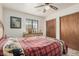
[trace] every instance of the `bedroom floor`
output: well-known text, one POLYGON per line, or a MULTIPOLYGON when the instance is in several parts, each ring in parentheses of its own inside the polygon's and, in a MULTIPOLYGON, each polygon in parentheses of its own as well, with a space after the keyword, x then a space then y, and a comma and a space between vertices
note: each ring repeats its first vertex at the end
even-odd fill
POLYGON ((68 48, 68 52, 66 56, 79 56, 79 51, 71 49, 72 48, 68 48))

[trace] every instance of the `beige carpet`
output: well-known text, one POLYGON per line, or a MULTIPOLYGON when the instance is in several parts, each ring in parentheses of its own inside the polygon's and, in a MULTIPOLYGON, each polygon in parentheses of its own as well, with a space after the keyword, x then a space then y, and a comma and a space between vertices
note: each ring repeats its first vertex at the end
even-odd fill
POLYGON ((69 48, 68 49, 68 54, 67 52, 66 56, 79 56, 79 51, 69 48))

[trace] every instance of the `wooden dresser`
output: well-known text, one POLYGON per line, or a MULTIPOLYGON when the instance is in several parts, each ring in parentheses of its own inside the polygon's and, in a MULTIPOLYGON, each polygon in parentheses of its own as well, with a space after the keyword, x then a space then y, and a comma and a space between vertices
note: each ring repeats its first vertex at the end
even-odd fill
POLYGON ((42 36, 44 34, 42 33, 34 33, 28 34, 24 33, 23 36, 23 37, 27 37, 38 36, 42 36))

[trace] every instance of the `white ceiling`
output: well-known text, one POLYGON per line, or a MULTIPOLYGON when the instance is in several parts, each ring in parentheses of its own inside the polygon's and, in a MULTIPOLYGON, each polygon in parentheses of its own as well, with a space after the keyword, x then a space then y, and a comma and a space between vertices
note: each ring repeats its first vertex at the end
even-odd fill
MULTIPOLYGON (((43 3, 4 3, 2 4, 3 6, 4 7, 12 9, 23 12, 28 13, 34 15, 45 17, 49 14, 52 13, 57 12, 55 10, 51 9, 50 9, 45 13, 43 13, 43 11, 44 7, 36 8, 34 7, 42 4, 45 4, 43 3)), ((73 5, 76 5, 73 3, 54 3, 51 5, 58 7, 58 10, 57 11, 67 8, 73 5)))

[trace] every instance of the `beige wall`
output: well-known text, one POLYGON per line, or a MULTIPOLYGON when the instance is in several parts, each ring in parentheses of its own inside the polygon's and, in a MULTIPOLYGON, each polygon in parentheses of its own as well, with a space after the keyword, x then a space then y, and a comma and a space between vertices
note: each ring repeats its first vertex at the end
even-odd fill
POLYGON ((3 12, 4 22, 5 34, 7 34, 7 36, 14 37, 22 37, 23 33, 24 31, 25 33, 26 25, 26 19, 31 19, 38 20, 38 29, 42 31, 43 33, 44 31, 44 18, 33 15, 24 13, 18 11, 5 8, 3 10, 4 14, 3 12), (22 18, 22 28, 20 29, 11 29, 10 26, 10 16, 13 16, 22 18))
POLYGON ((3 21, 3 9, 1 3, 0 6, 0 20, 3 21))
POLYGON ((77 12, 79 12, 79 3, 77 4, 72 6, 68 8, 66 8, 62 10, 60 10, 54 13, 53 12, 49 15, 46 17, 46 21, 47 20, 58 17, 59 15, 59 17, 63 16, 77 12))

